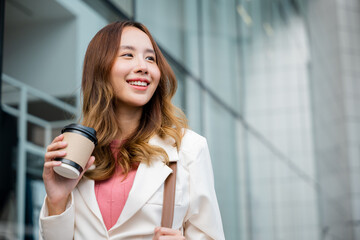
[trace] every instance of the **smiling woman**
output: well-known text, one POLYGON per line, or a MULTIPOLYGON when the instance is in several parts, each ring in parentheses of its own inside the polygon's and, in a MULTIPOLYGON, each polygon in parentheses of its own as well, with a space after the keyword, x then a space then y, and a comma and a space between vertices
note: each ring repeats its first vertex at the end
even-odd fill
POLYGON ((160 77, 160 71, 155 60, 156 59, 152 44, 148 36, 142 31, 134 27, 125 27, 122 33, 120 44, 119 55, 115 61, 111 71, 111 82, 114 88, 115 94, 117 98, 118 105, 117 110, 119 111, 126 106, 131 107, 140 107, 140 114, 142 106, 148 102, 154 93, 159 83, 160 77))
POLYGON ((167 237, 166 239, 224 239, 222 224, 215 191, 211 162, 206 139, 187 128, 187 120, 181 110, 176 108, 171 102, 177 87, 176 77, 146 27, 139 23, 127 21, 112 23, 100 30, 90 42, 85 56, 82 83, 83 103, 83 125, 94 128, 97 133, 98 143, 83 172, 78 179, 66 179, 56 174, 52 169, 62 163, 52 159, 66 156, 64 149, 67 145, 62 134, 55 138, 48 148, 45 158, 43 177, 47 194, 40 215, 40 239, 160 239, 167 237), (177 162, 173 221, 172 228, 159 227, 161 222, 164 190, 164 182, 173 170, 168 166, 170 162, 177 162))

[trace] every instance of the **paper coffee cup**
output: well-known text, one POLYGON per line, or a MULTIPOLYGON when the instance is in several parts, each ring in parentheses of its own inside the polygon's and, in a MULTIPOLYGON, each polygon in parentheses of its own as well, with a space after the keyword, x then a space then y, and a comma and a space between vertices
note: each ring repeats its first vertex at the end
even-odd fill
POLYGON ((64 136, 63 142, 64 141, 68 143, 67 147, 63 149, 68 154, 63 158, 55 158, 54 160, 63 162, 60 166, 54 167, 54 171, 58 174, 62 176, 67 178, 74 179, 78 178, 81 173, 85 167, 97 143, 96 132, 93 128, 87 127, 80 124, 71 124, 64 127, 61 131, 64 136))

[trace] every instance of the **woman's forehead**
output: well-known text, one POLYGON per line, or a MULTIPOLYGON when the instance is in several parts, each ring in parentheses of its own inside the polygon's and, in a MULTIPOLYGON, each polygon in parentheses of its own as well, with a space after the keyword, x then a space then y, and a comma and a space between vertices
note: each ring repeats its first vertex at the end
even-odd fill
POLYGON ((139 29, 135 27, 125 27, 122 33, 121 38, 120 44, 120 48, 136 48, 140 47, 153 49, 153 46, 151 41, 149 37, 146 33, 139 29))

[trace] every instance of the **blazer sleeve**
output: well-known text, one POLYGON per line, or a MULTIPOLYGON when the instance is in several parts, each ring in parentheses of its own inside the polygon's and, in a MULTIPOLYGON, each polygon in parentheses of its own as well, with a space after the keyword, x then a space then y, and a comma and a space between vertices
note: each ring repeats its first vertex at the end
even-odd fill
POLYGON ((59 215, 49 216, 48 213, 48 207, 46 201, 46 196, 44 202, 44 203, 40 212, 39 225, 39 240, 72 240, 74 235, 74 224, 75 210, 73 197, 73 193, 71 193, 71 197, 66 207, 66 209, 63 213, 59 215))
POLYGON ((188 166, 190 182, 190 205, 186 216, 184 225, 185 237, 188 240, 195 240, 210 239, 221 240, 225 239, 223 229, 222 223, 214 186, 213 171, 208 146, 205 138, 200 138, 202 139, 195 144, 199 146, 197 153, 193 154, 197 157, 191 161, 188 166))

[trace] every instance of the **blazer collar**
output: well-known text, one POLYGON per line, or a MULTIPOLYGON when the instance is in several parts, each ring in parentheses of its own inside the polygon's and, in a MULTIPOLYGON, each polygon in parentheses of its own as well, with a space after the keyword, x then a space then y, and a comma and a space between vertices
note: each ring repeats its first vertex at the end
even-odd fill
POLYGON ((168 137, 164 139, 161 138, 157 135, 156 135, 149 140, 149 144, 152 145, 158 146, 164 149, 166 152, 169 158, 170 163, 171 162, 180 160, 179 159, 179 157, 178 152, 176 147, 174 147, 175 140, 173 138, 169 137, 168 137))
POLYGON ((100 219, 102 219, 102 217, 99 206, 98 205, 95 193, 95 181, 87 178, 83 177, 80 181, 77 186, 77 188, 85 203, 94 215, 98 217, 100 219))
MULTIPOLYGON (((164 182, 168 176, 168 175, 172 173, 172 169, 163 163, 162 158, 155 158, 149 165, 142 163, 140 164, 135 177, 133 185, 131 189, 127 200, 118 221, 114 227, 122 224, 128 220, 139 210, 143 207, 146 203, 161 186, 164 182)), ((179 160, 179 156, 176 147, 173 146, 174 140, 171 138, 162 139, 157 135, 150 139, 149 144, 163 148, 167 154, 171 162, 179 160)))
MULTIPOLYGON (((131 218, 151 197, 161 186, 172 171, 162 160, 162 158, 155 158, 150 165, 142 163, 139 166, 131 189, 127 200, 118 221, 114 227, 122 224, 131 218)), ((78 190, 89 208, 99 219, 103 219, 96 199, 94 187, 94 181, 86 178, 83 178, 78 185, 78 190)), ((149 144, 163 148, 167 154, 170 162, 178 161, 179 157, 177 149, 173 145, 175 141, 171 138, 162 139, 156 135, 150 139, 149 144)))

